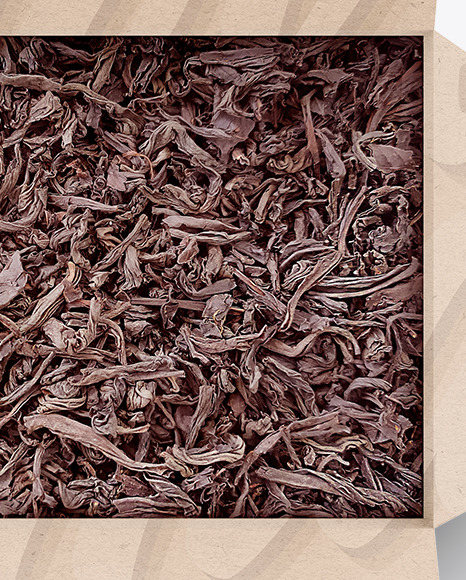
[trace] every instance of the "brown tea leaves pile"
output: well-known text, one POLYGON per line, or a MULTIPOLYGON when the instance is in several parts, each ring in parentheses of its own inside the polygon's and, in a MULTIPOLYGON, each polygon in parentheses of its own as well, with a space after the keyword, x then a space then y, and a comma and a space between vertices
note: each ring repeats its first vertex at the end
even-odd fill
POLYGON ((0 512, 3 516, 128 517, 187 516, 228 517, 412 517, 422 515, 422 42, 414 38, 173 38, 0 38, 0 512))

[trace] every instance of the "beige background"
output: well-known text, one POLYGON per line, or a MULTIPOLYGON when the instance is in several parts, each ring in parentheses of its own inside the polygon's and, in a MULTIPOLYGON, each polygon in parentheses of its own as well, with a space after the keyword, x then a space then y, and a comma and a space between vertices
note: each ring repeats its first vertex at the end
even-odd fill
POLYGON ((466 433, 461 406, 465 398, 462 378, 465 367, 466 252, 462 229, 466 222, 466 196, 463 192, 466 179, 466 54, 434 32, 435 0, 189 0, 84 0, 63 2, 59 0, 4 0, 0 7, 0 35, 81 34, 269 34, 325 34, 354 35, 417 34, 425 36, 425 100, 426 116, 425 139, 425 373, 425 518, 421 520, 208 520, 12 520, 0 520, 0 578, 37 579, 144 579, 197 580, 218 579, 233 580, 382 579, 403 578, 428 580, 438 578, 433 527, 466 511, 466 433))

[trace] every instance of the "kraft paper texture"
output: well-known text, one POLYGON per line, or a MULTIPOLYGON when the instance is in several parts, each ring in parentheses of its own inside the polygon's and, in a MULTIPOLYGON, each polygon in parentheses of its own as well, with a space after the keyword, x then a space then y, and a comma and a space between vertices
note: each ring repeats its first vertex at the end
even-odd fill
POLYGON ((408 520, 354 520, 280 519, 259 520, 113 519, 0 519, 0 578, 25 580, 72 579, 274 580, 393 579, 438 579, 434 527, 466 511, 466 433, 462 409, 466 389, 462 377, 466 375, 465 313, 466 309, 466 250, 463 245, 466 209, 466 54, 433 31, 436 0, 81 0, 4 0, 0 6, 0 35, 258 35, 423 35, 425 46, 425 195, 424 199, 425 253, 425 389, 424 393, 425 443, 425 518, 408 520))

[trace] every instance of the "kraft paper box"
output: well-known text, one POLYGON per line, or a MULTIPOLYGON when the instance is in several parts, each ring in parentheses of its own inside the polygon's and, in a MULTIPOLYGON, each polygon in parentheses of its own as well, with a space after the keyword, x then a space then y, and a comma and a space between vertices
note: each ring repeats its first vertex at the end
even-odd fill
POLYGON ((86 0, 63 2, 56 0, 5 0, 0 7, 0 35, 357 35, 418 35, 424 38, 425 100, 424 283, 425 297, 424 344, 425 372, 424 395, 424 519, 344 520, 294 519, 244 520, 133 519, 129 520, 67 519, 5 519, 0 522, 1 577, 25 580, 65 578, 82 579, 209 579, 248 580, 406 578, 412 580, 438 578, 434 528, 466 511, 466 432, 460 408, 464 400, 463 376, 466 371, 466 342, 464 338, 466 298, 466 264, 463 247, 463 228, 466 224, 466 54, 434 32, 435 0, 227 0, 191 0, 173 2, 158 0, 86 0))

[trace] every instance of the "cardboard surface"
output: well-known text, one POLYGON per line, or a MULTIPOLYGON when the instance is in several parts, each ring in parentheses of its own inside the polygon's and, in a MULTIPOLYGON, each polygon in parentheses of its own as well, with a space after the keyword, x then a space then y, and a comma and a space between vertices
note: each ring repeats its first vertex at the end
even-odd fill
MULTIPOLYGON (((465 335, 466 293, 466 249, 464 243, 466 218, 466 53, 438 34, 434 35, 434 116, 433 169, 434 193, 432 213, 433 251, 433 337, 426 334, 426 356, 433 371, 434 391, 434 478, 435 482, 434 511, 434 524, 440 525, 466 511, 465 483, 466 479, 466 433, 462 408, 466 397, 466 344, 465 335)), ((425 271, 430 266, 426 262, 425 271)))
POLYGON ((211 35, 251 34, 361 34, 420 34, 434 30, 435 0, 344 0, 248 0, 72 0, 65 2, 58 0, 3 0, 0 10, 0 27, 2 35, 77 34, 100 34, 117 35, 140 34, 156 35, 173 34, 211 35))
POLYGON ((188 0, 169 3, 161 0, 83 0, 64 3, 57 0, 5 0, 0 7, 0 35, 151 34, 215 35, 256 34, 424 35, 425 42, 425 372, 425 518, 416 520, 317 520, 307 519, 231 520, 142 519, 118 520, 80 519, 40 520, 0 519, 0 549, 3 578, 32 579, 143 578, 256 580, 344 578, 348 580, 402 578, 430 580, 438 577, 433 527, 466 511, 464 484, 466 473, 466 433, 461 412, 466 346, 463 336, 466 301, 466 264, 462 228, 466 218, 466 199, 462 186, 466 179, 466 54, 433 32, 436 0, 259 0, 188 0))

